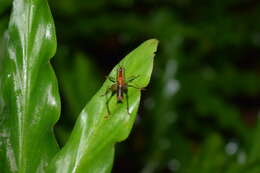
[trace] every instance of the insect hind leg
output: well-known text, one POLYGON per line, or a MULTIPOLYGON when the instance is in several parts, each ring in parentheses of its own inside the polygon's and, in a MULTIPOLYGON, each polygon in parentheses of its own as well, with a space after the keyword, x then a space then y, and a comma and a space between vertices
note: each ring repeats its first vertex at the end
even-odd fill
POLYGON ((124 93, 126 97, 126 106, 128 115, 130 115, 129 108, 129 102, 128 91, 126 87, 124 90, 124 93))
POLYGON ((106 108, 109 116, 111 114, 109 106, 109 103, 111 99, 115 94, 115 92, 114 93, 113 91, 109 97, 108 99, 107 97, 106 106, 106 108))
POLYGON ((109 88, 108 88, 104 94, 101 96, 106 96, 106 106, 108 114, 110 114, 109 103, 112 97, 115 95, 117 87, 116 84, 114 84, 109 88), (111 94, 109 98, 107 98, 107 96, 110 91, 111 91, 111 94))

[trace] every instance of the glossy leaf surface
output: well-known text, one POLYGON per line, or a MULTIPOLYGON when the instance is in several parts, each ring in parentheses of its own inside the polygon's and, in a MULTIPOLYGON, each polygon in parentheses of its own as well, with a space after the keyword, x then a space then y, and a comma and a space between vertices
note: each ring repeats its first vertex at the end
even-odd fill
POLYGON ((66 118, 73 123, 76 119, 81 111, 87 103, 99 88, 102 83, 101 79, 105 78, 101 76, 98 71, 96 65, 92 62, 90 57, 84 54, 79 52, 72 55, 68 54, 65 49, 60 47, 55 57, 55 62, 54 66, 56 71, 60 87, 60 92, 63 93, 63 96, 68 103, 63 103, 67 105, 63 107, 62 112, 68 113, 69 117, 66 118))
MULTIPOLYGON (((114 147, 115 143, 126 139, 129 134, 135 120, 140 100, 140 90, 133 88, 129 88, 128 92, 129 98, 128 97, 130 115, 128 115, 126 107, 126 97, 122 104, 117 104, 115 95, 110 101, 109 104, 111 114, 108 115, 106 106, 106 102, 108 97, 102 96, 113 83, 107 79, 101 88, 84 108, 79 117, 73 130, 72 134, 64 148, 57 154, 49 167, 48 172, 65 173, 77 172, 78 173, 101 173, 110 172, 112 167, 114 152, 114 147)), ((112 71, 109 75, 114 77, 116 76, 116 72, 119 66, 123 66, 126 70, 125 74, 126 78, 136 75, 140 76, 131 83, 142 88, 147 86, 152 72, 154 53, 157 48, 158 40, 152 39, 145 42, 125 57, 112 71)))
POLYGON ((46 0, 13 0, 13 8, 6 37, 6 51, 2 59, 1 66, 0 80, 1 84, 0 91, 0 160, 1 164, 0 172, 7 173, 11 172, 28 173, 43 172, 58 149, 53 133, 53 127, 55 123, 59 118, 60 106, 57 81, 54 73, 49 61, 56 51, 56 42, 55 31, 53 22, 49 7, 46 0))

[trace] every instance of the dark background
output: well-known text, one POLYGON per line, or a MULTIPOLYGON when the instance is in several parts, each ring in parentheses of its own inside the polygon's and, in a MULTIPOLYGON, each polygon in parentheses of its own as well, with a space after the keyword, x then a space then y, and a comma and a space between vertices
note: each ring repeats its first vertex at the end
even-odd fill
MULTIPOLYGON (((49 0, 56 28, 58 45, 57 53, 52 62, 58 78, 62 100, 62 116, 56 127, 56 134, 61 146, 64 144, 74 124, 76 118, 86 103, 101 86, 110 70, 128 53, 144 41, 150 38, 157 38, 160 42, 155 60, 153 76, 149 85, 143 95, 136 123, 129 138, 116 146, 116 155, 112 173, 166 173, 170 172, 183 173, 260 173, 260 71, 260 1, 254 0, 196 0, 98 0, 94 1, 72 0, 49 0)), ((11 9, 11 0, 2 0, 0 6, 0 34, 6 29, 11 9)))

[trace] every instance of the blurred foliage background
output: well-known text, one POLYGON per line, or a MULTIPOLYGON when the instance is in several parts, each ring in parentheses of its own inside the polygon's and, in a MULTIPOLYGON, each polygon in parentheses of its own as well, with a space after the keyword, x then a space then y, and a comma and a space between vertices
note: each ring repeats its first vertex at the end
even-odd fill
MULTIPOLYGON (((159 49, 157 53, 152 81, 143 94, 138 118, 130 136, 126 141, 117 145, 113 173, 125 172, 156 173, 197 173, 260 173, 260 58, 260 1, 254 0, 214 0, 210 1, 204 0, 109 0, 84 1, 78 0, 49 0, 56 27, 58 46, 56 57, 52 61, 59 81, 62 104, 62 116, 55 129, 59 144, 63 146, 71 131, 77 116, 87 102, 99 88, 110 70, 129 52, 145 40, 149 38, 157 38, 160 42, 159 49)), ((11 0, 0 0, 0 34, 2 35, 7 27, 11 8, 11 0)))

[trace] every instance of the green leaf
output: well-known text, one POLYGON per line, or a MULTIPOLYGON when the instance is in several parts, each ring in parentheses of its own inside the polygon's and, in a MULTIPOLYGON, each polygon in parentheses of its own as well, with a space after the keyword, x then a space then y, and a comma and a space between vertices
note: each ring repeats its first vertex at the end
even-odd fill
POLYGON ((69 115, 68 119, 74 123, 77 117, 86 104, 91 98, 99 88, 101 84, 101 76, 98 72, 95 64, 91 60, 90 58, 82 53, 74 53, 72 59, 71 54, 63 52, 66 52, 65 48, 64 48, 58 51, 55 57, 55 69, 57 72, 58 79, 63 97, 65 98, 65 103, 66 107, 62 111, 69 115))
POLYGON ((87 102, 89 101, 99 88, 101 86, 103 77, 99 74, 95 63, 91 61, 91 58, 80 52, 72 53, 68 52, 69 48, 64 46, 65 47, 59 46, 59 50, 57 52, 55 56, 54 63, 54 67, 57 74, 61 96, 63 99, 63 108, 61 112, 61 118, 58 123, 55 127, 55 132, 58 143, 59 142, 60 146, 64 146, 71 132, 77 118, 87 102))
MULTIPOLYGON (((112 97, 109 105, 111 113, 109 116, 106 108, 106 97, 102 96, 113 83, 107 79, 104 84, 100 89, 85 107, 78 118, 74 129, 67 143, 64 147, 55 157, 55 158, 49 167, 48 172, 53 173, 69 173, 74 172, 81 173, 97 173, 110 172, 112 167, 115 143, 126 139, 129 134, 135 120, 140 100, 140 90, 133 88, 129 88, 129 107, 130 115, 128 115, 126 108, 126 98, 121 105, 116 103, 116 98, 112 97)), ((157 40, 152 39, 145 42, 125 57, 112 71, 109 76, 116 76, 116 72, 119 66, 123 66, 126 70, 126 78, 135 75, 141 75, 132 83, 140 87, 146 87, 150 79, 152 73, 154 52, 156 51, 158 42, 157 40)))
POLYGON ((6 52, 1 63, 0 90, 0 152, 1 172, 7 173, 12 172, 27 173, 44 172, 45 168, 58 150, 57 144, 53 134, 53 126, 59 117, 60 107, 60 103, 56 78, 49 61, 56 51, 56 44, 55 29, 49 7, 46 0, 14 0, 13 5, 13 9, 10 20, 8 31, 6 35, 6 52))

